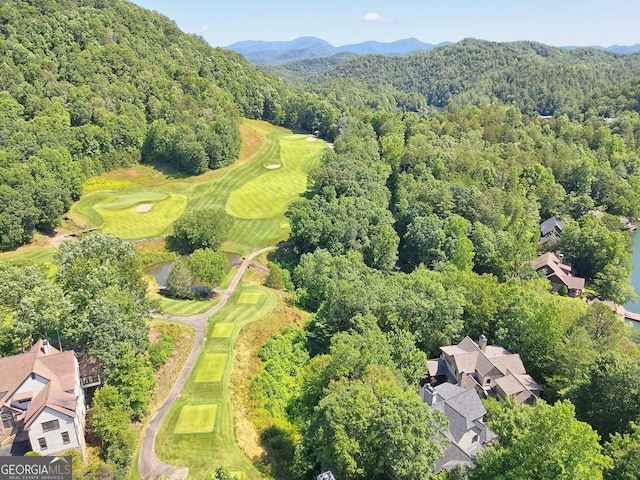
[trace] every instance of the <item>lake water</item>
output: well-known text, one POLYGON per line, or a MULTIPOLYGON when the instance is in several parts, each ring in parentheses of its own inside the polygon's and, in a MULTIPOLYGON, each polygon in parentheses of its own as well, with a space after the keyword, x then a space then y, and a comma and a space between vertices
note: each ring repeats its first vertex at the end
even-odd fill
MULTIPOLYGON (((640 231, 632 235, 633 241, 633 263, 634 265, 631 278, 631 284, 640 298, 640 231)), ((640 313, 640 299, 634 303, 628 303, 624 305, 627 310, 636 313, 640 313)), ((632 322, 634 329, 640 329, 640 322, 632 322)))

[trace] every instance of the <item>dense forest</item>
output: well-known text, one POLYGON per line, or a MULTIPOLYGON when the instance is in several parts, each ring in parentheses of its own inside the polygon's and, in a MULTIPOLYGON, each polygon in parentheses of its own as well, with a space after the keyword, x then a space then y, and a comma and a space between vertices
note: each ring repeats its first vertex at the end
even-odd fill
MULTIPOLYGON (((596 298, 622 303, 636 296, 628 284, 631 270, 630 236, 621 229, 620 217, 640 218, 640 55, 622 55, 590 49, 567 51, 529 42, 502 44, 472 40, 404 57, 364 56, 346 61, 331 59, 297 64, 284 79, 255 68, 237 53, 209 47, 202 39, 182 33, 171 20, 121 0, 4 1, 0 9, 0 250, 29 242, 36 230, 51 231, 81 194, 84 181, 91 175, 137 162, 165 165, 193 175, 230 164, 239 156, 241 117, 261 119, 333 140, 318 169, 311 172, 304 199, 289 206, 290 240, 274 257, 268 285, 287 289, 292 303, 312 313, 303 328, 288 327, 260 349, 262 368, 251 389, 262 420, 267 470, 276 479, 304 479, 330 468, 339 479, 638 478, 640 342, 604 303, 583 301, 596 298), (543 401, 533 408, 488 402, 488 420, 501 439, 477 457, 477 468, 434 474, 433 465, 442 454, 444 417, 432 413, 415 392, 427 375, 427 359, 438 355, 439 347, 481 335, 521 356, 528 372, 544 387, 543 401), (586 298, 571 298, 553 289, 529 264, 540 252, 540 222, 557 214, 567 225, 553 244, 587 281, 586 298)), ((104 476, 125 477, 133 449, 130 420, 143 417, 153 388, 151 378, 171 347, 170 334, 151 345, 146 321, 150 311, 139 258, 130 243, 101 234, 63 244, 55 256, 55 272, 19 264, 0 263, 0 355, 17 353, 35 337, 61 338, 98 358, 104 364, 107 384, 96 397, 90 424, 103 443, 104 476)), ((186 253, 221 244, 194 241, 189 225, 206 223, 195 215, 177 223, 175 239, 186 253)))
POLYGON ((491 97, 503 103, 516 105, 522 113, 546 115, 567 114, 574 118, 587 114, 613 117, 623 110, 637 107, 637 80, 640 69, 640 54, 625 55, 589 48, 567 50, 533 42, 498 43, 472 39, 467 39, 458 43, 439 47, 429 51, 402 56, 367 55, 351 59, 339 56, 322 59, 303 60, 273 67, 261 67, 285 78, 315 85, 332 84, 347 84, 353 81, 363 82, 371 87, 390 86, 407 94, 419 94, 429 106, 443 107, 453 102, 460 104, 477 103, 491 97))

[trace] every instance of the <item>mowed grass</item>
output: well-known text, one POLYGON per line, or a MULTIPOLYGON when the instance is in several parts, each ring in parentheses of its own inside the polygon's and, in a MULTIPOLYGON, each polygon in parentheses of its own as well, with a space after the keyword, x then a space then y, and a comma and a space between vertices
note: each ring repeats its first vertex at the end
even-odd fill
POLYGON ((321 141, 308 142, 306 135, 294 135, 289 130, 256 120, 245 120, 241 128, 243 140, 240 159, 230 166, 194 177, 176 178, 142 166, 111 172, 92 179, 87 183, 87 192, 72 208, 68 215, 79 225, 101 228, 103 232, 129 239, 150 238, 172 232, 172 223, 185 211, 212 206, 222 208, 235 219, 228 238, 222 249, 245 255, 256 249, 275 244, 289 237, 289 230, 284 213, 288 204, 297 199, 306 188, 308 171, 318 165, 326 143, 321 141), (150 203, 151 209, 146 212, 137 212, 137 206, 150 203), (268 165, 280 165, 278 169, 267 169, 268 165))
POLYGON ((228 353, 210 353, 201 358, 200 365, 195 367, 197 371, 195 381, 199 383, 206 382, 219 382, 222 380, 228 357, 228 353))
MULTIPOLYGON (((244 326, 269 314, 277 304, 277 296, 272 290, 259 286, 241 286, 234 294, 226 305, 209 319, 206 339, 199 358, 179 396, 165 417, 156 438, 156 452, 161 460, 170 464, 189 467, 189 478, 196 479, 208 478, 218 465, 223 465, 243 479, 252 480, 262 479, 262 475, 242 452, 235 440, 233 411, 228 387, 235 353, 235 346, 239 333, 244 326), (181 426, 181 416, 186 406, 217 405, 215 423, 212 431, 190 435, 179 433, 182 429, 192 428, 186 419, 181 426), (237 302, 243 294, 250 294, 257 297, 257 304, 241 304, 237 302), (220 382, 200 381, 198 379, 216 377, 219 366, 224 360, 224 365, 220 382), (229 337, 218 337, 214 334, 220 330, 233 331, 229 337)), ((187 409, 187 419, 194 410, 187 409)))
POLYGON ((226 206, 226 211, 235 217, 241 219, 263 219, 281 215, 286 209, 287 205, 305 191, 307 184, 307 172, 314 164, 315 160, 324 147, 322 143, 307 141, 308 135, 282 135, 274 132, 267 135, 265 150, 261 156, 264 172, 230 193, 226 206), (279 165, 279 168, 273 169, 267 168, 272 165, 279 165))
POLYGON ((185 405, 181 410, 174 430, 174 434, 183 434, 206 433, 213 432, 215 425, 217 409, 217 404, 205 404, 203 405, 185 405))
POLYGON ((215 323, 211 336, 211 337, 216 338, 227 338, 231 336, 234 330, 235 326, 233 323, 215 323))
POLYGON ((261 294, 259 293, 245 293, 241 294, 238 300, 239 305, 240 304, 256 304, 260 300, 261 294))

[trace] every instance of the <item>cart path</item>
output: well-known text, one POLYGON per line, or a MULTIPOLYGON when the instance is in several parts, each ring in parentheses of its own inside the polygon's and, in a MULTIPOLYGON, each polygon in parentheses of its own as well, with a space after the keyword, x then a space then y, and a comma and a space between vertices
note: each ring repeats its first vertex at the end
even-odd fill
POLYGON ((195 338, 193 346, 180 374, 176 380, 170 392, 162 404, 154 414, 147 426, 144 433, 138 461, 138 470, 142 480, 155 480, 161 477, 171 480, 185 480, 188 475, 188 467, 177 467, 162 462, 156 455, 154 446, 158 430, 164 417, 179 394, 198 357, 205 338, 206 326, 208 318, 224 306, 235 290, 242 277, 249 266, 257 266, 253 262, 254 258, 263 253, 277 249, 274 245, 253 252, 244 259, 226 290, 218 291, 220 299, 216 305, 204 313, 187 317, 161 314, 153 316, 159 318, 180 322, 195 329, 195 338))

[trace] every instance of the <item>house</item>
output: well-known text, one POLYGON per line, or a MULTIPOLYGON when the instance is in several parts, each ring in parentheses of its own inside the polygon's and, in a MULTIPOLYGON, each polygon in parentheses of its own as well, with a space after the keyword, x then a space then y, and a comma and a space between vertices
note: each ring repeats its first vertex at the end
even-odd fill
POLYGON ((441 347, 441 355, 439 359, 428 360, 428 368, 432 383, 436 384, 450 383, 464 388, 473 389, 482 397, 493 396, 502 402, 509 396, 514 396, 518 403, 535 404, 543 389, 526 371, 519 354, 513 354, 502 347, 489 345, 486 337, 482 335, 477 343, 467 336, 459 344, 441 347))
POLYGON ((459 464, 468 467, 473 467, 473 457, 488 443, 498 437, 483 422, 486 411, 475 391, 448 383, 444 383, 434 387, 427 383, 420 392, 420 396, 423 401, 429 404, 432 410, 441 410, 448 420, 448 428, 440 432, 449 442, 449 446, 446 451, 444 457, 438 460, 435 466, 436 472, 443 470, 449 470, 459 464))
POLYGON ((559 216, 555 216, 548 219, 541 223, 540 228, 540 237, 539 244, 544 245, 551 241, 556 241, 560 236, 565 226, 565 222, 561 220, 559 216))
POLYGON ((80 378, 79 365, 73 351, 62 352, 52 347, 47 340, 39 340, 29 351, 8 357, 0 358, 0 411, 2 423, 0 430, 0 441, 8 439, 12 436, 30 440, 32 450, 42 455, 50 455, 77 448, 84 457, 85 449, 84 431, 85 427, 85 400, 80 378))
POLYGON ((574 297, 581 295, 585 285, 585 278, 574 276, 572 272, 572 266, 564 262, 562 258, 553 252, 548 252, 541 255, 535 260, 531 262, 532 268, 539 272, 544 272, 545 276, 551 283, 553 290, 559 290, 563 287, 566 287, 569 295, 574 297))

